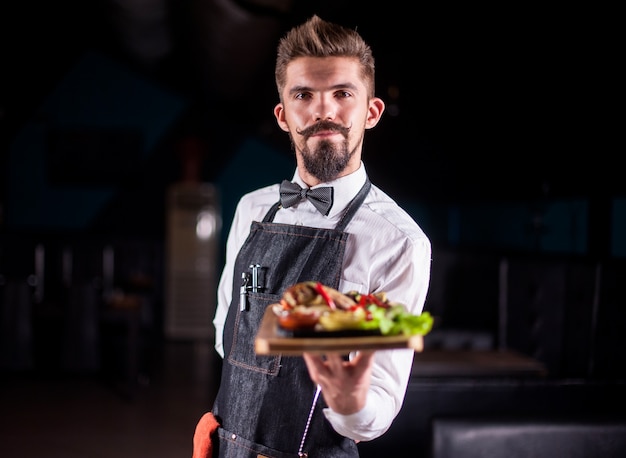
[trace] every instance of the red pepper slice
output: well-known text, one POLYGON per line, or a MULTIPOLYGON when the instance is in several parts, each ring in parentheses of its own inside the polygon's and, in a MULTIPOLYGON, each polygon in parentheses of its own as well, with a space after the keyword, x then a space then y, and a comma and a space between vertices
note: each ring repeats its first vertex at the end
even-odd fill
POLYGON ((389 308, 389 304, 386 303, 381 300, 376 296, 374 294, 370 294, 369 296, 368 294, 368 299, 373 303, 378 306, 382 308, 389 308))
POLYGON ((324 289, 322 284, 319 282, 317 282, 316 287, 317 292, 320 294, 327 303, 331 309, 336 310, 336 306, 333 300, 324 289))

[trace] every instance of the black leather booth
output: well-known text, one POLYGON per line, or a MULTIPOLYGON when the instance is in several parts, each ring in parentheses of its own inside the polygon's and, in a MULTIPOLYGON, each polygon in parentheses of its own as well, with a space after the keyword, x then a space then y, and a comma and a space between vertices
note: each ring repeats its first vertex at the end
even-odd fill
POLYGON ((432 426, 433 435, 432 450, 432 458, 530 458, 553 457, 576 458, 622 458, 626 456, 626 422, 609 419, 541 418, 452 417, 434 419, 432 426))

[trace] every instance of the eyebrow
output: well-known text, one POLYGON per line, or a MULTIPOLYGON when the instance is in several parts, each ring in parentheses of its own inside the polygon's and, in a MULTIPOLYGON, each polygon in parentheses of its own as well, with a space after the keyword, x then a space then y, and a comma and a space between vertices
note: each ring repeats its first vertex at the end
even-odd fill
MULTIPOLYGON (((357 92, 358 90, 357 86, 352 83, 343 83, 337 84, 332 86, 327 89, 324 89, 325 91, 328 90, 332 91, 344 89, 348 89, 357 92)), ((289 90, 289 94, 292 94, 300 92, 317 92, 309 86, 299 85, 295 86, 289 90)))

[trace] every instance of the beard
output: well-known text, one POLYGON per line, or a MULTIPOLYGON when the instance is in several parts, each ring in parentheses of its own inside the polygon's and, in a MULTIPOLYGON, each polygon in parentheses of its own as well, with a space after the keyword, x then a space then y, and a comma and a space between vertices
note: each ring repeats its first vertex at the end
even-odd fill
MULTIPOLYGON (((332 181, 337 178, 346 167, 356 151, 356 147, 350 150, 349 147, 348 135, 351 129, 327 121, 323 121, 300 131, 295 131, 304 138, 304 145, 300 151, 302 156, 304 166, 308 173, 315 177, 321 182, 327 182, 332 181), (341 133, 344 138, 340 143, 334 143, 328 140, 321 140, 312 150, 306 143, 311 136, 322 130, 326 130, 335 131, 341 133)), ((295 151, 296 147, 292 136, 292 144, 295 151)))

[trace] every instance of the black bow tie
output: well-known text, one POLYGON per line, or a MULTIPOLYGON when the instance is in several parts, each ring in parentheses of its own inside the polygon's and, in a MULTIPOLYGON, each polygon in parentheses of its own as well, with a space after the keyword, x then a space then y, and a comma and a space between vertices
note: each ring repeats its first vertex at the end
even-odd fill
POLYGON ((303 199, 306 198, 313 204, 320 213, 327 216, 333 204, 333 187, 322 187, 314 189, 304 189, 297 184, 284 179, 280 186, 280 197, 281 205, 285 208, 291 207, 303 199))

